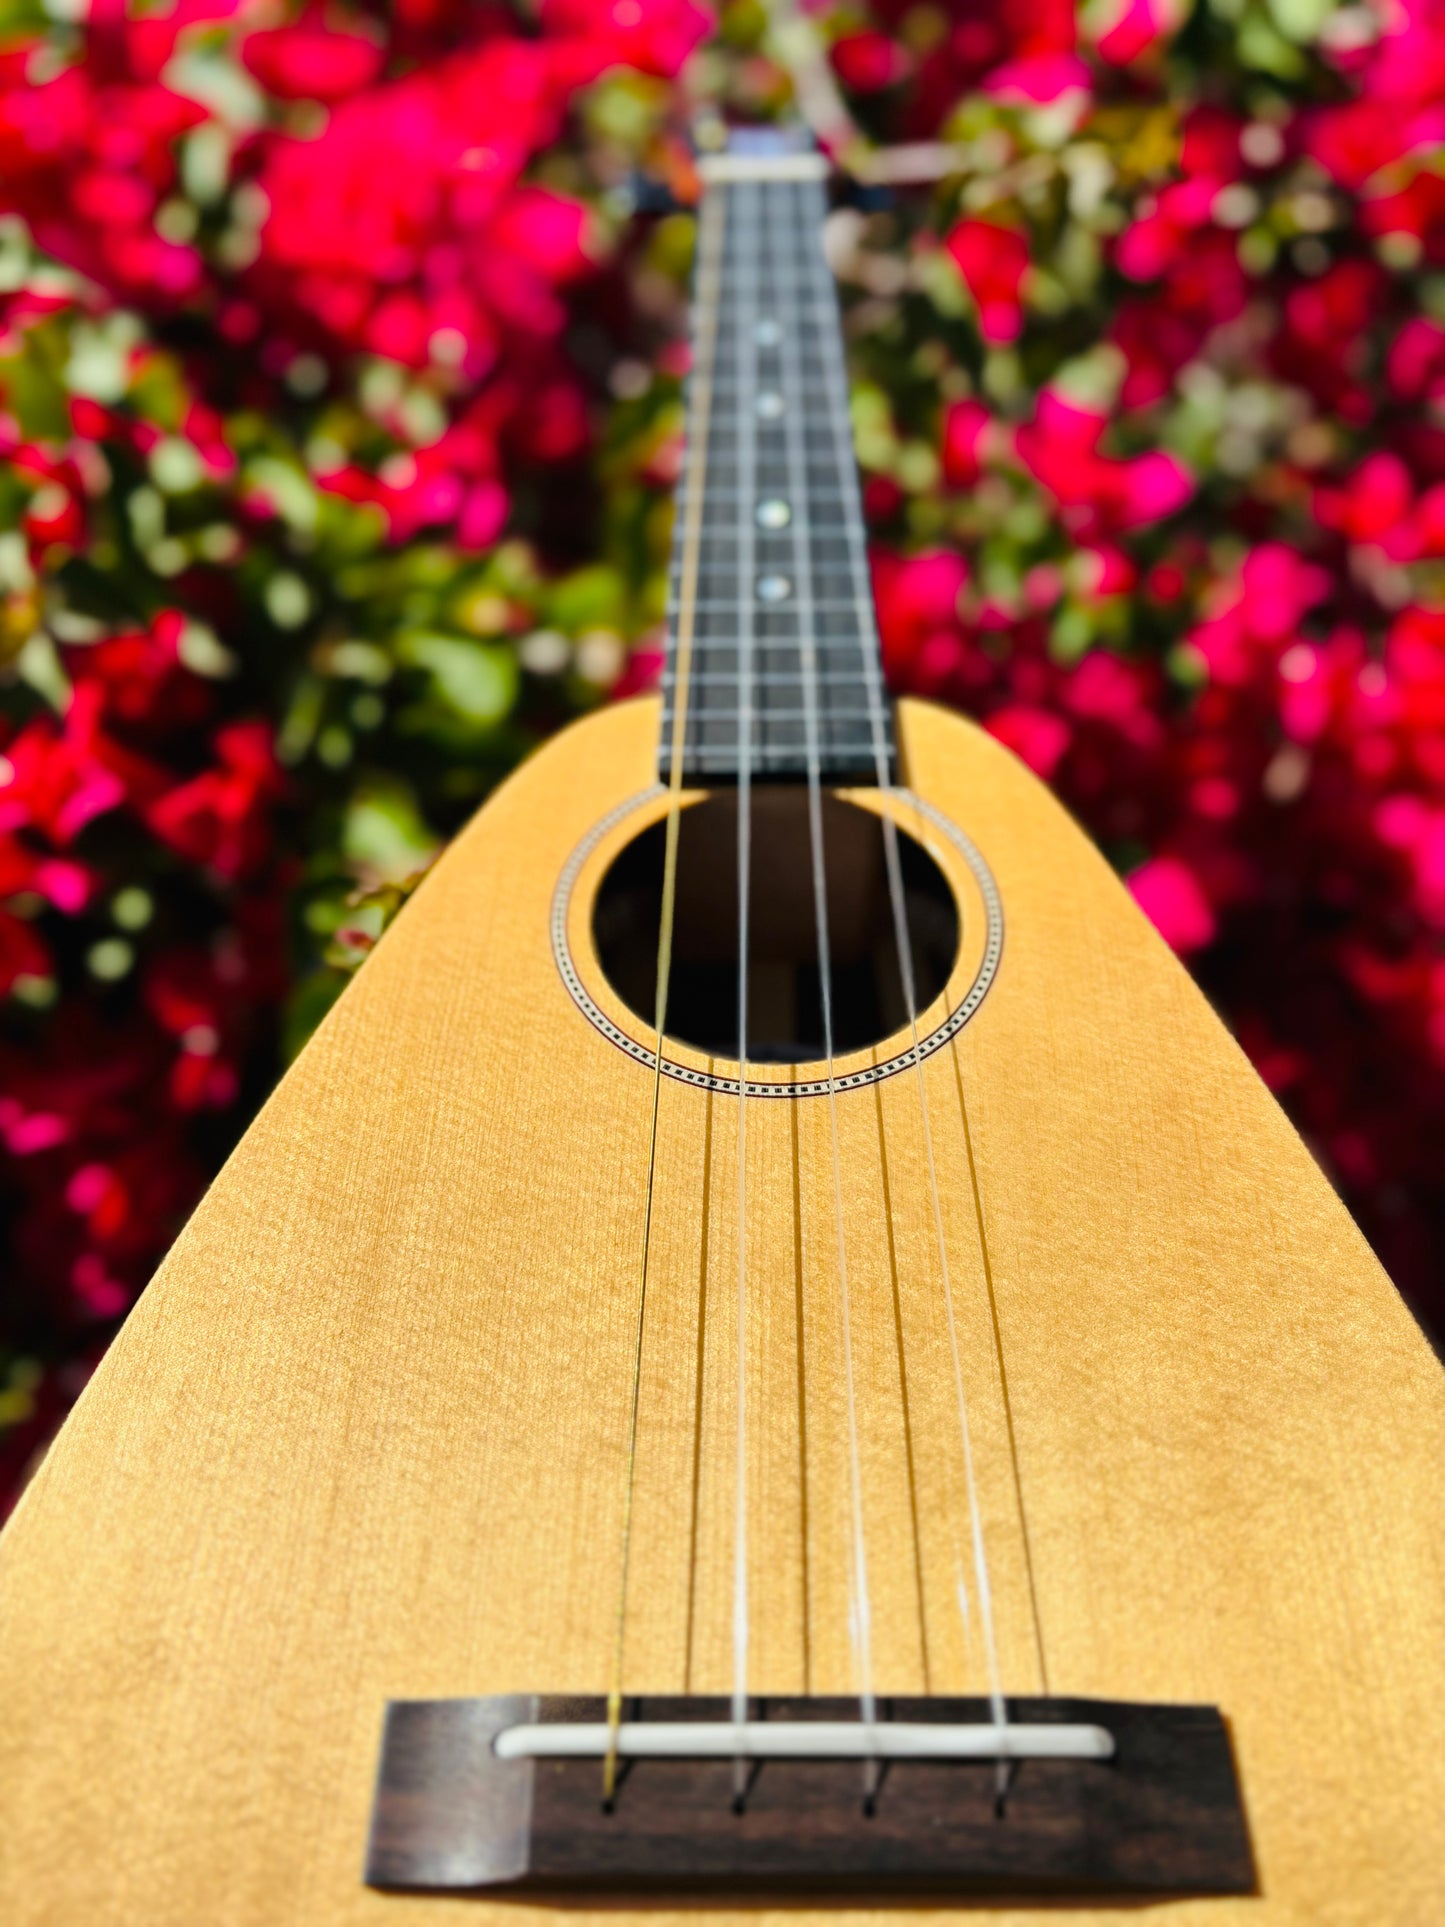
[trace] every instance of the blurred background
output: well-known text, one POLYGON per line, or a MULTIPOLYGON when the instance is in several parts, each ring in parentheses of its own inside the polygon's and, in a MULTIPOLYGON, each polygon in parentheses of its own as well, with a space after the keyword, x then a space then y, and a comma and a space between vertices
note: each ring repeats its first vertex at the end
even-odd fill
POLYGON ((1436 0, 892 0, 765 9, 759 0, 426 0, 297 6, 286 0, 0 0, 0 1451, 2 1514, 222 1158, 437 851, 520 756, 570 717, 655 679, 680 415, 690 219, 634 217, 637 172, 676 179, 698 114, 767 119, 792 112, 798 78, 832 73, 867 140, 951 142, 946 178, 831 220, 827 247, 842 284, 889 680, 974 714, 1050 783, 1104 849, 1284 1104, 1427 1329, 1445 1333, 1440 1257, 1445 1115, 1445 7, 1436 0))

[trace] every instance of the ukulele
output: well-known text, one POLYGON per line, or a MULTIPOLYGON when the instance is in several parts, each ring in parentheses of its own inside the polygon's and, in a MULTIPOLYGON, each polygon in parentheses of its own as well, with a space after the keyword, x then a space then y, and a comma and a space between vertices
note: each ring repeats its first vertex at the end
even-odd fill
POLYGON ((1056 1903, 1082 1921, 1126 1919, 1151 1900, 1180 1922, 1429 1922, 1445 1916, 1445 1380, 1416 1326, 1274 1100, 1083 833, 1006 749, 952 713, 883 696, 834 291, 821 254, 825 166, 785 136, 750 134, 701 163, 687 458, 678 503, 664 688, 573 725, 513 774, 438 863, 248 1131, 94 1376, 0 1540, 0 1917, 9 1923, 474 1923, 512 1910, 883 1909, 905 1900, 1001 1921, 1056 1903))

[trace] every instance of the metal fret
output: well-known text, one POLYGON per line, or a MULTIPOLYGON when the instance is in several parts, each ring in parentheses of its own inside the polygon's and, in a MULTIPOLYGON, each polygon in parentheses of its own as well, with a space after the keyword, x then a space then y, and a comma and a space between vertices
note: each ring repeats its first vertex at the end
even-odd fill
MULTIPOLYGON (((761 673, 754 671, 751 678, 754 688, 787 687, 792 688, 802 686, 798 673, 761 673)), ((709 686, 736 688, 740 682, 740 673, 718 672, 692 675, 689 680, 690 689, 709 686)), ((842 688, 856 688, 858 679, 854 673, 845 671, 836 674, 818 673, 815 679, 819 684, 832 685, 842 688)), ((664 673, 660 686, 665 695, 673 687, 674 679, 670 673, 664 673)))
MULTIPOLYGON (((699 614, 726 613, 736 616, 740 606, 740 600, 735 596, 726 598, 700 598, 695 606, 699 614)), ((813 597, 812 608, 814 614, 835 612, 856 613, 855 598, 840 596, 828 598, 813 597)), ((761 605, 771 614, 782 614, 774 605, 761 605)))
MULTIPOLYGON (((820 246, 825 200, 817 181, 750 179, 709 189, 726 196, 724 260, 695 583, 693 649, 685 743, 685 773, 712 784, 736 775, 744 727, 754 770, 769 781, 804 775, 803 644, 817 659, 818 729, 825 781, 874 781, 874 694, 882 680, 873 612, 858 586, 868 581, 865 537, 848 421, 848 394, 835 292, 820 246), (774 504, 772 522, 756 513, 762 504, 774 504)), ((671 644, 664 674, 664 740, 672 722, 671 644)), ((676 552, 667 587, 670 620, 680 591, 680 560, 676 552)), ((886 754, 893 757, 890 717, 886 754)))

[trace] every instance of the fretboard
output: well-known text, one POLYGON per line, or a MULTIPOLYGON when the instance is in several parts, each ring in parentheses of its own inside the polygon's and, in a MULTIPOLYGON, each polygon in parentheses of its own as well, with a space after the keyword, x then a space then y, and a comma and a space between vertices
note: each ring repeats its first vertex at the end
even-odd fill
MULTIPOLYGON (((678 499, 671 573, 660 767, 668 775, 680 666, 688 655, 682 778, 692 785, 736 782, 745 752, 752 777, 762 782, 806 779, 812 757, 823 782, 876 782, 881 751, 889 782, 894 777, 893 719, 884 694, 854 453, 836 290, 821 249, 826 197, 821 179, 726 179, 706 189, 721 200, 719 272, 697 275, 693 320, 694 364, 688 395, 688 458, 678 499), (688 545, 688 488, 701 490, 688 545), (690 624, 691 650, 679 648, 690 624)), ((742 147, 756 171, 767 172, 767 148, 755 139, 742 147)))

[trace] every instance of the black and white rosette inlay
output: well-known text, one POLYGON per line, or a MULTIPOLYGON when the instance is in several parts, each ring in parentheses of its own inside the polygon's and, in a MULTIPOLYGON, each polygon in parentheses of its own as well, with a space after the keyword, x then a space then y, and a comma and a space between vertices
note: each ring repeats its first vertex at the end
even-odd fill
MULTIPOLYGON (((967 836, 931 804, 900 787, 890 793, 906 810, 917 814, 950 842, 967 865, 979 889, 984 908, 985 940, 980 964, 963 998, 932 1031, 920 1036, 916 1053, 912 1045, 876 1064, 835 1076, 833 1089, 842 1092, 877 1084, 932 1056, 963 1028, 980 1006, 997 973, 1003 946, 1004 918, 998 888, 984 858, 967 836)), ((576 882, 596 848, 618 825, 664 793, 657 785, 629 798, 598 822, 577 846, 560 875, 551 904, 552 949, 562 979, 576 1006, 599 1032, 634 1061, 652 1071, 658 1063, 655 1052, 623 1031, 593 1000, 575 964, 568 936, 571 901, 576 882)), ((827 1077, 775 1080, 759 1074, 763 1067, 753 1066, 747 1081, 748 1097, 797 1098, 828 1095, 827 1077)), ((661 1073, 679 1082, 714 1092, 737 1095, 738 1078, 709 1073, 672 1059, 663 1052, 661 1073)))

